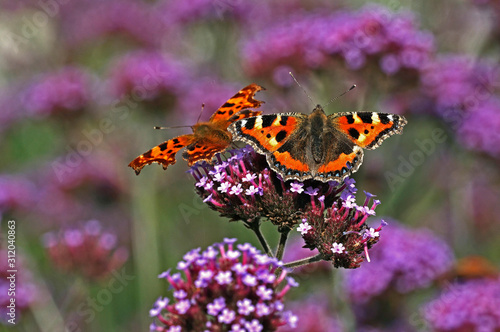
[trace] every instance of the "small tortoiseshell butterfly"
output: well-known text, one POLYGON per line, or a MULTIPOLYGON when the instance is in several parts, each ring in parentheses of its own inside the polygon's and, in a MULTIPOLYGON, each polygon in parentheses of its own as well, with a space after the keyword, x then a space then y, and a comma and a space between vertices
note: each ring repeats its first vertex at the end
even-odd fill
POLYGON ((247 108, 258 108, 263 102, 254 99, 254 95, 259 91, 264 90, 264 88, 256 84, 250 84, 241 90, 217 110, 211 117, 208 122, 200 122, 192 126, 193 134, 182 135, 162 143, 134 159, 128 166, 132 167, 138 175, 143 167, 155 162, 161 164, 165 170, 168 166, 176 163, 175 155, 182 148, 187 147, 183 154, 183 158, 188 161, 188 165, 191 166, 198 161, 203 160, 210 161, 215 154, 223 151, 229 146, 232 141, 232 135, 226 130, 230 124, 238 120, 259 115, 263 112, 250 110, 247 108))
POLYGON ((257 116, 241 120, 234 123, 228 128, 234 139, 250 144, 259 153, 265 155, 269 166, 286 180, 295 179, 301 181, 311 179, 327 182, 333 180, 341 181, 349 175, 357 171, 363 161, 363 149, 375 149, 388 137, 394 134, 401 134, 403 126, 408 122, 403 116, 385 113, 363 112, 348 112, 338 113, 327 116, 321 106, 317 105, 310 115, 298 113, 287 113, 257 116))

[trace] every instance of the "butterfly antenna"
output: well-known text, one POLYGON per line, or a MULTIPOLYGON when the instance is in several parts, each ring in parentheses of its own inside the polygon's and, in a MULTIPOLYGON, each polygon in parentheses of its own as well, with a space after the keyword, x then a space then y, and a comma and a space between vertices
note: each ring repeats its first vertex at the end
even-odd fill
MULTIPOLYGON (((160 129, 158 130, 167 129, 184 128, 189 127, 193 127, 191 126, 184 125, 180 126, 173 126, 169 127, 155 126, 154 129, 160 129)), ((197 120, 197 124, 198 123, 200 119, 204 109, 205 104, 202 104, 201 110, 197 120)))
POLYGON ((313 100, 302 85, 299 83, 292 73, 293 72, 289 72, 289 74, 293 79, 295 82, 303 91, 312 103, 315 104, 315 102, 313 100))
POLYGON ((197 123, 199 122, 203 112, 205 106, 204 102, 201 107, 201 110, 198 117, 197 122, 197 123))
POLYGON ((338 99, 347 93, 357 87, 356 86, 354 83, 350 88, 339 95, 331 99, 324 107, 328 106, 329 104, 338 99))
POLYGON ((183 126, 173 126, 169 127, 155 126, 154 129, 162 130, 165 129, 172 129, 179 128, 192 127, 190 126, 185 125, 183 126))

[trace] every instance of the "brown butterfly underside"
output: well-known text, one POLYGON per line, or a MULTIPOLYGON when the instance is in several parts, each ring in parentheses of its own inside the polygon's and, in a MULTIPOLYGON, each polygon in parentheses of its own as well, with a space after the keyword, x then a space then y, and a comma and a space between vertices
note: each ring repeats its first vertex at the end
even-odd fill
POLYGON ((250 84, 241 90, 217 110, 211 117, 208 122, 200 122, 192 126, 193 133, 176 137, 162 143, 134 159, 128 166, 132 167, 138 175, 143 167, 152 163, 158 163, 162 165, 165 170, 169 165, 176 164, 175 154, 181 149, 187 147, 183 154, 183 158, 188 161, 188 165, 191 166, 198 161, 205 160, 210 162, 215 154, 223 151, 229 146, 232 141, 232 135, 227 131, 227 127, 235 121, 246 118, 261 115, 260 111, 249 110, 249 108, 258 108, 264 102, 254 99, 254 95, 259 91, 264 90, 264 88, 256 84, 250 84))
POLYGON ((403 126, 408 122, 403 116, 394 114, 369 112, 349 112, 337 113, 327 116, 321 106, 317 105, 311 114, 291 113, 264 115, 243 119, 232 124, 228 129, 234 140, 242 141, 252 145, 257 152, 266 156, 269 166, 286 180, 295 179, 301 181, 312 179, 326 182, 334 180, 339 181, 358 170, 362 162, 363 156, 363 149, 375 149, 388 137, 394 134, 401 134, 403 126))

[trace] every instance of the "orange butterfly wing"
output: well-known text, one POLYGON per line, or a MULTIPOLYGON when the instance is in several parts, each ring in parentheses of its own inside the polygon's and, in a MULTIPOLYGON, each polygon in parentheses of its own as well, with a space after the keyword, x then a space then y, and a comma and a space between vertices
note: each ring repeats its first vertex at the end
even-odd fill
MULTIPOLYGON (((236 94, 232 97, 213 114, 209 120, 209 122, 214 123, 221 121, 225 122, 230 120, 232 116, 241 111, 245 109, 252 108, 256 108, 260 107, 263 102, 258 100, 254 99, 255 94, 259 91, 265 90, 264 88, 256 84, 250 84, 242 89, 236 94)), ((226 129, 231 122, 226 124, 224 129, 226 129)), ((237 120, 233 120, 233 122, 237 120)))
POLYGON ((223 105, 213 114, 208 122, 204 122, 198 123, 193 126, 193 134, 183 135, 164 142, 133 160, 129 165, 138 175, 143 167, 155 162, 161 164, 164 169, 176 162, 175 157, 176 153, 181 149, 187 147, 182 157, 188 161, 188 165, 191 166, 198 161, 205 160, 210 162, 215 154, 223 151, 228 147, 232 140, 231 134, 227 131, 227 127, 235 121, 250 117, 256 116, 262 113, 258 111, 248 110, 248 108, 258 108, 263 102, 254 99, 255 93, 265 89, 256 84, 251 84, 241 90, 223 105))
POLYGON ((176 163, 175 154, 181 149, 185 147, 195 141, 195 137, 192 133, 187 135, 183 135, 164 142, 157 146, 142 154, 133 160, 128 166, 133 168, 138 176, 144 166, 148 165, 155 162, 161 164, 165 170, 168 166, 176 163))
MULTIPOLYGON (((188 165, 191 166, 198 161, 204 160, 210 162, 216 153, 222 152, 229 146, 232 141, 232 136, 227 130, 228 125, 238 120, 239 120, 260 115, 263 112, 250 110, 243 110, 233 115, 228 119, 221 119, 214 123, 209 122, 205 123, 199 123, 193 127, 194 133, 196 140, 187 147, 183 154, 183 158, 188 161, 188 165)), ((231 112, 229 109, 226 115, 231 112)))
POLYGON ((236 140, 242 141, 252 145, 257 152, 265 155, 269 166, 286 180, 295 179, 301 181, 313 179, 325 182, 333 180, 340 180, 357 171, 363 160, 363 148, 370 149, 375 149, 389 136, 402 133, 402 128, 407 122, 403 116, 385 113, 362 112, 338 113, 326 117, 322 108, 318 105, 309 116, 299 113, 288 113, 259 116, 238 121, 231 125, 228 129, 236 140))
POLYGON ((401 134, 403 127, 407 124, 407 120, 403 116, 394 114, 369 112, 345 112, 332 114, 328 117, 332 124, 342 132, 355 144, 365 149, 376 149, 386 138, 395 134, 401 134))

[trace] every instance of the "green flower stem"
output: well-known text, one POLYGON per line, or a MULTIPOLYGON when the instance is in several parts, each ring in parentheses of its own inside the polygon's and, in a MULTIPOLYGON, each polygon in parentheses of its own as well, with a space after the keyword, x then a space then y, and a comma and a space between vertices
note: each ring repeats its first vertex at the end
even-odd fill
POLYGON ((255 218, 255 219, 249 222, 245 222, 245 225, 253 231, 256 235, 263 248, 265 253, 270 257, 273 257, 273 255, 270 247, 263 235, 260 228, 260 218, 255 218))
POLYGON ((276 254, 276 258, 281 261, 283 257, 286 243, 289 233, 291 229, 287 227, 284 227, 280 230, 281 234, 280 239, 277 250, 276 254))
POLYGON ((305 265, 323 260, 323 254, 319 254, 317 255, 302 259, 287 263, 284 264, 284 267, 289 268, 293 268, 305 265))

